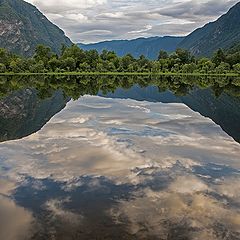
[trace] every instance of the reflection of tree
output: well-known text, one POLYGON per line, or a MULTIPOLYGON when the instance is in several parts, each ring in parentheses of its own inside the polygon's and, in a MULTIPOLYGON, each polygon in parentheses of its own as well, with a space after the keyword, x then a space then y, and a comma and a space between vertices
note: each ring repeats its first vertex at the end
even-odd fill
POLYGON ((58 90, 62 90, 65 96, 70 97, 75 100, 84 94, 95 95, 101 90, 103 94, 112 93, 118 88, 128 89, 137 84, 141 87, 153 86, 157 86, 160 92, 168 90, 179 96, 186 96, 190 91, 196 87, 203 89, 206 88, 211 88, 217 97, 221 95, 224 92, 234 96, 240 96, 240 79, 238 78, 229 77, 187 76, 153 76, 155 75, 147 76, 56 76, 43 76, 38 75, 34 76, 20 77, 18 76, 0 77, 0 98, 9 95, 10 92, 20 89, 29 88, 34 88, 38 90, 39 97, 43 99, 51 96, 54 91, 58 90))

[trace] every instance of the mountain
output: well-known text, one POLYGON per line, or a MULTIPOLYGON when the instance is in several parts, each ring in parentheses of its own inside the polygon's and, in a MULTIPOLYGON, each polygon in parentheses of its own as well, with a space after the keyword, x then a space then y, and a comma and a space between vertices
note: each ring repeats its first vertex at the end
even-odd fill
POLYGON ((186 37, 178 46, 178 47, 187 49, 191 51, 194 55, 199 56, 211 56, 216 50, 220 48, 227 49, 240 41, 240 2, 234 6, 225 14, 215 21, 207 24, 203 27, 196 30, 186 37))
POLYGON ((111 51, 115 51, 119 56, 123 56, 129 53, 133 55, 135 57, 139 57, 140 55, 144 55, 150 59, 156 59, 160 50, 164 50, 168 52, 172 52, 176 50, 177 45, 185 38, 181 37, 176 37, 167 36, 163 37, 140 38, 137 39, 131 40, 119 40, 107 41, 91 44, 78 44, 79 47, 85 50, 95 49, 100 52, 105 49, 111 51))
POLYGON ((36 45, 41 44, 51 47, 54 52, 59 52, 62 44, 68 45, 72 44, 69 38, 67 38, 62 30, 52 23, 34 6, 22 0, 0 0, 0 47, 21 55, 29 56, 33 54, 36 45))

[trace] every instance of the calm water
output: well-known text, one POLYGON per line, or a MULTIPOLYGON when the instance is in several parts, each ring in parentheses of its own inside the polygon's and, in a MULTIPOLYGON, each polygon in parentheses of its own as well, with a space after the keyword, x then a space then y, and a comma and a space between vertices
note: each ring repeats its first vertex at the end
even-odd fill
POLYGON ((36 76, 25 78, 0 78, 0 240, 87 239, 112 239, 211 240, 240 239, 240 79, 235 78, 151 77, 61 77, 45 78, 36 76))

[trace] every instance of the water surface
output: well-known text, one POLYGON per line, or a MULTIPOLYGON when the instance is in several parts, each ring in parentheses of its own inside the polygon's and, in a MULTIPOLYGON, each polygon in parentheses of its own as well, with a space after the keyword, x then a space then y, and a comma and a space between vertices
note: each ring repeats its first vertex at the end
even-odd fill
POLYGON ((2 97, 0 101, 0 132, 1 136, 0 155, 0 239, 147 239, 240 239, 240 153, 239 136, 240 104, 238 79, 140 78, 116 78, 106 77, 84 78, 38 79, 1 79, 2 97))

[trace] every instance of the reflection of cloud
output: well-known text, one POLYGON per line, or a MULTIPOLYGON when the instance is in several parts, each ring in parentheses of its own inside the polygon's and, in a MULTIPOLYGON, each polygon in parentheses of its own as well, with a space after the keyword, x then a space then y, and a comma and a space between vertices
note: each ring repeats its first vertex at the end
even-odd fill
POLYGON ((33 229, 33 218, 31 214, 24 209, 15 205, 14 202, 8 199, 1 196, 0 197, 0 239, 7 240, 23 240, 27 238, 31 238, 32 235, 31 232, 33 229))
MULTIPOLYGON (((163 239, 167 236, 171 236, 173 240, 182 237, 182 239, 203 239, 200 237, 205 237, 210 240, 220 239, 226 232, 233 238, 240 235, 240 212, 235 209, 227 209, 226 205, 202 193, 183 194, 172 192, 167 189, 165 190, 167 191, 155 192, 146 188, 144 196, 142 192, 136 193, 135 199, 128 201, 123 201, 116 207, 112 209, 110 213, 117 223, 127 224, 131 233, 136 235, 140 239, 145 239, 151 236, 157 236, 161 239, 163 239)), ((191 178, 184 180, 187 181, 191 181, 191 178)), ((188 184, 183 182, 184 185, 188 184)))
POLYGON ((57 180, 68 181, 82 175, 93 175, 114 178, 119 182, 124 182, 128 181, 139 182, 139 177, 130 170, 138 167, 155 165, 159 170, 169 169, 177 163, 187 168, 213 161, 219 164, 227 164, 237 168, 240 167, 239 158, 239 146, 211 121, 190 110, 182 104, 170 104, 139 102, 131 100, 117 100, 86 96, 75 102, 70 102, 67 108, 57 115, 39 132, 21 140, 4 143, 0 145, 2 163, 11 170, 9 174, 17 179, 23 174, 29 175, 39 179, 50 177, 57 180))
POLYGON ((61 221, 66 224, 77 225, 79 225, 81 222, 82 216, 79 215, 63 208, 62 204, 68 201, 67 199, 65 200, 59 200, 54 199, 47 201, 47 202, 45 206, 47 210, 51 212, 53 220, 54 218, 58 218, 61 221))
POLYGON ((218 183, 215 187, 216 191, 223 196, 224 196, 238 203, 240 203, 240 178, 238 177, 229 177, 231 178, 226 178, 218 181, 218 183))
MULTIPOLYGON (((70 102, 65 110, 58 114, 37 133, 23 139, 0 144, 1 175, 9 178, 15 183, 4 189, 3 193, 7 193, 18 184, 22 182, 25 176, 34 178, 33 190, 37 192, 43 191, 49 187, 41 184, 41 179, 51 179, 61 185, 62 192, 59 197, 64 193, 71 197, 71 193, 79 187, 87 187, 88 191, 93 193, 104 188, 100 182, 101 176, 109 180, 111 184, 120 186, 125 184, 134 188, 133 196, 130 201, 119 200, 119 204, 112 208, 111 216, 124 225, 124 220, 128 219, 131 233, 144 234, 149 230, 150 234, 158 235, 163 238, 172 232, 176 232, 192 239, 199 239, 203 236, 207 239, 217 239, 216 233, 219 229, 218 223, 235 236, 239 229, 239 210, 232 208, 223 201, 231 199, 238 203, 240 197, 238 193, 239 188, 235 186, 231 189, 233 183, 237 186, 238 180, 227 175, 209 174, 208 178, 202 178, 211 170, 222 172, 229 168, 229 175, 236 174, 240 167, 239 158, 240 146, 210 120, 192 111, 182 104, 170 104, 139 102, 131 100, 108 99, 97 97, 86 96, 75 102, 70 102), (88 176, 93 180, 88 183, 82 181, 88 176), (226 179, 215 179, 219 176, 226 179), (208 167, 211 162, 215 163, 208 167)), ((58 219, 62 223, 71 224, 71 218, 76 222, 81 222, 81 217, 74 212, 67 209, 64 200, 52 199, 51 192, 48 200, 44 200, 45 208, 50 212, 49 216, 51 221, 58 219)), ((111 192, 109 186, 104 190, 111 192)), ((108 197, 114 197, 109 193, 108 197)))
POLYGON ((203 183, 195 177, 186 176, 183 176, 179 177, 172 183, 170 187, 171 191, 179 193, 184 193, 182 194, 191 193, 189 194, 196 192, 200 192, 208 190, 208 186, 207 185, 203 183))
POLYGON ((15 182, 8 179, 4 179, 0 178, 0 196, 1 194, 4 195, 11 195, 11 192, 16 188, 16 184, 15 182))

